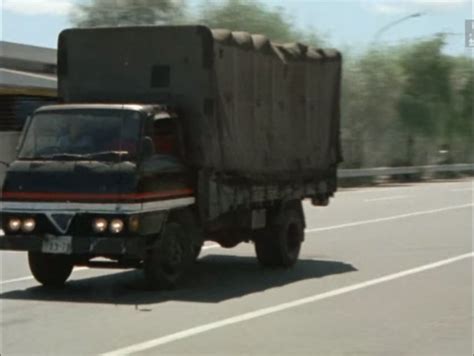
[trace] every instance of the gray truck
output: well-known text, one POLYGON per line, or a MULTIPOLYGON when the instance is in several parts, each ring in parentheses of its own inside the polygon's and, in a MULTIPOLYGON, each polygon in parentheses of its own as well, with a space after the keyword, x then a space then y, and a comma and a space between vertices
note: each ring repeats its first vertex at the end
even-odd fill
POLYGON ((211 29, 201 26, 154 26, 65 30, 59 35, 58 58, 58 89, 60 104, 41 107, 30 117, 23 130, 17 158, 9 167, 2 190, 1 214, 5 235, 0 237, 0 249, 27 251, 32 275, 45 286, 59 286, 65 283, 74 266, 142 268, 150 287, 168 288, 176 285, 197 258, 204 242, 210 240, 228 248, 243 242, 254 242, 258 262, 268 267, 290 267, 296 263, 304 237, 305 223, 302 200, 308 198, 315 205, 326 206, 337 189, 337 167, 341 160, 339 132, 339 114, 341 55, 337 51, 312 48, 299 43, 275 44, 262 35, 211 29))

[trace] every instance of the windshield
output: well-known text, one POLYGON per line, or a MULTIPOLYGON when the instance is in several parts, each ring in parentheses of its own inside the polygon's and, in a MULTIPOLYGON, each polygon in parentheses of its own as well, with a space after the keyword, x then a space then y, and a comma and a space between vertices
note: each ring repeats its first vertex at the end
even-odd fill
POLYGON ((40 112, 34 116, 29 126, 19 155, 19 159, 77 159, 114 160, 120 157, 126 160, 135 160, 137 153, 141 119, 141 113, 133 111, 102 109, 75 109, 62 111, 40 112))

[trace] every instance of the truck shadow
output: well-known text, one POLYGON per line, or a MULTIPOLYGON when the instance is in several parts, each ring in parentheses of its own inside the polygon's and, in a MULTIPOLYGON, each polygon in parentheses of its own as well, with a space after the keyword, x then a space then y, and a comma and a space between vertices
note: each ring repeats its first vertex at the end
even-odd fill
POLYGON ((140 271, 132 270, 70 281, 61 289, 49 289, 38 286, 30 287, 26 289, 10 291, 0 294, 0 300, 22 300, 85 303, 94 303, 118 305, 134 305, 138 311, 152 311, 143 306, 169 301, 182 301, 208 303, 216 303, 283 286, 300 281, 357 271, 352 265, 335 261, 304 259, 300 260, 295 267, 287 270, 275 269, 263 269, 256 262, 255 257, 246 257, 222 255, 206 255, 200 259, 179 289, 170 291, 151 291, 146 289, 145 282, 140 271))

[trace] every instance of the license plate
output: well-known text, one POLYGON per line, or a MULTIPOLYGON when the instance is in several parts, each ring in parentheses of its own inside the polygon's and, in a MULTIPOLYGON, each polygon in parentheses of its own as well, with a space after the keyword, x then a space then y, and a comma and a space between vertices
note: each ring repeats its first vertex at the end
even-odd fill
POLYGON ((72 236, 46 236, 42 244, 42 253, 59 254, 72 254, 72 236))

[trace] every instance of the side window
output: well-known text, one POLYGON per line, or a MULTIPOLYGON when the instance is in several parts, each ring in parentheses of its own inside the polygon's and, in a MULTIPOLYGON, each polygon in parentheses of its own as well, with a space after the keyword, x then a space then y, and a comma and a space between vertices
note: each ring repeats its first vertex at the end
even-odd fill
MULTIPOLYGON (((179 150, 177 128, 177 124, 175 120, 167 117, 167 118, 154 119, 151 135, 145 137, 144 146, 144 151, 150 154, 144 153, 145 159, 143 167, 145 174, 151 175, 158 174, 165 172, 171 172, 176 173, 185 171, 186 169, 180 157, 179 150)), ((150 126, 147 131, 149 132, 150 126)))
POLYGON ((153 139, 154 150, 156 154, 169 155, 178 156, 177 130, 175 121, 172 119, 159 119, 154 122, 153 131, 153 139))

